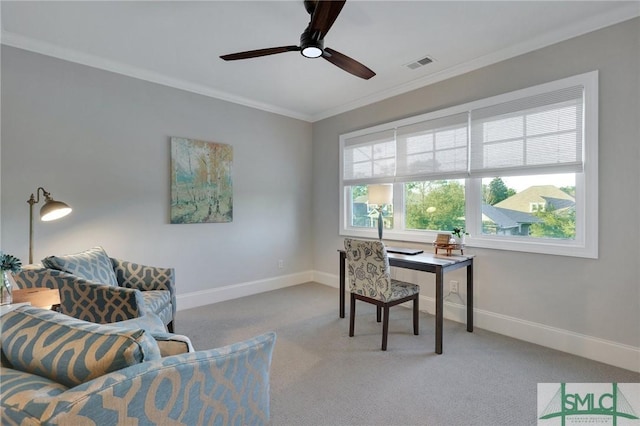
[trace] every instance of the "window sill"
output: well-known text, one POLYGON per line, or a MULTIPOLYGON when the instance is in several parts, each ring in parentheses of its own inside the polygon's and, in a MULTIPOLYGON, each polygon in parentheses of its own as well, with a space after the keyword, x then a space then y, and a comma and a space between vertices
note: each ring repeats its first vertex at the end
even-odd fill
MULTIPOLYGON (((467 236, 465 240, 465 247, 521 252, 594 259, 598 258, 597 248, 582 245, 575 241, 541 241, 532 239, 528 241, 524 241, 506 237, 497 238, 489 236, 477 237, 467 236)), ((395 231, 384 231, 383 236, 384 242, 426 244, 430 248, 438 233, 431 231, 415 231, 411 233, 406 233, 395 231)), ((367 229, 350 229, 341 231, 340 236, 370 239, 378 239, 377 230, 367 229)))

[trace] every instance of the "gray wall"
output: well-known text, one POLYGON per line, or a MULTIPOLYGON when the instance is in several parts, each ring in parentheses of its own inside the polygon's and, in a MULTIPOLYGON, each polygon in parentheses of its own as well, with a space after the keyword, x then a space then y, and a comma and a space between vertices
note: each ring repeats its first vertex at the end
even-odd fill
POLYGON ((45 187, 55 198, 69 203, 74 209, 71 215, 57 221, 46 223, 36 220, 34 261, 38 261, 47 255, 77 252, 101 244, 110 255, 146 264, 176 267, 180 294, 311 270, 311 127, 310 123, 277 115, 12 48, 2 46, 2 216, 2 249, 28 261, 28 197, 39 186, 45 187), (233 145, 234 218, 232 223, 169 225, 170 181, 170 136, 178 136, 233 145), (278 269, 278 259, 284 259, 284 269, 278 269))
MULTIPOLYGON (((28 196, 40 185, 75 208, 71 216, 49 223, 36 222, 35 258, 83 250, 101 244, 111 255, 147 264, 177 268, 179 296, 190 295, 192 304, 215 301, 209 292, 238 285, 248 292, 265 289, 255 282, 303 282, 308 275, 328 285, 337 285, 337 249, 343 245, 338 232, 338 138, 341 133, 478 99, 593 70, 600 70, 600 256, 597 260, 470 248, 476 256, 476 322, 478 326, 634 369, 640 369, 640 286, 639 173, 640 20, 635 19, 312 124, 8 47, 2 46, 1 249, 27 260, 28 196), (231 144, 234 148, 234 222, 227 224, 169 225, 169 139, 172 135, 231 144), (284 259, 284 269, 277 269, 278 259, 284 259)), ((420 283, 427 301, 433 297, 433 276, 397 270, 398 277, 420 283)), ((447 305, 445 315, 460 319, 463 311, 447 305)), ((445 277, 465 282, 462 270, 445 277)))
MULTIPOLYGON (((561 43, 315 123, 313 129, 313 187, 315 220, 314 225, 314 268, 330 276, 338 273, 336 250, 342 246, 342 238, 338 236, 338 209, 327 209, 322 206, 339 205, 338 161, 339 155, 338 137, 342 133, 503 93, 594 70, 600 70, 599 204, 600 226, 599 260, 470 248, 476 256, 476 305, 480 324, 492 328, 527 325, 534 332, 549 327, 562 330, 562 337, 584 335, 638 348, 640 344, 639 239, 639 158, 640 36, 640 21, 636 19, 561 43), (505 315, 510 325, 495 325, 502 320, 505 315)), ((422 284, 422 295, 433 297, 433 276, 409 274, 408 278, 422 284)), ((449 279, 466 280, 462 274, 453 273, 449 279)))

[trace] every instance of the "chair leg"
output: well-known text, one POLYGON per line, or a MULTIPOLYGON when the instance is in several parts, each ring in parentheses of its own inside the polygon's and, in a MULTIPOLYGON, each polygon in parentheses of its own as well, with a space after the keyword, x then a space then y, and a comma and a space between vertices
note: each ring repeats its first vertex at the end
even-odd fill
POLYGON ((355 313, 356 301, 355 297, 353 293, 351 293, 350 300, 350 321, 349 336, 352 337, 354 336, 355 318, 355 313))
POLYGON ((414 335, 419 335, 419 298, 417 295, 413 302, 413 321, 414 335))
POLYGON ((387 350, 387 342, 389 323, 389 306, 385 304, 384 308, 383 321, 383 327, 382 346, 382 350, 385 351, 387 350))
POLYGON ((380 306, 376 306, 377 320, 378 323, 382 322, 381 321, 381 316, 382 308, 380 306))

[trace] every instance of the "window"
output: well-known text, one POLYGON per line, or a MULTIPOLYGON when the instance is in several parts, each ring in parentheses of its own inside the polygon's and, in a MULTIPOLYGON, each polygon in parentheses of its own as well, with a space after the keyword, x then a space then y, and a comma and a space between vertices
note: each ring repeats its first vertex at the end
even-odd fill
POLYGON ((543 202, 529 202, 529 212, 535 213, 537 212, 541 212, 545 211, 545 203, 543 202))
POLYGON ((450 230, 454 228, 465 228, 465 182, 463 178, 456 180, 440 180, 411 182, 404 184, 405 198, 405 229, 410 230, 450 230))
POLYGON ((462 228, 469 232, 466 243, 470 246, 597 258, 597 149, 597 71, 565 79, 342 135, 340 139, 341 235, 376 238, 378 208, 382 208, 386 239, 431 243, 438 232, 449 232, 454 228, 462 228), (380 206, 368 204, 368 184, 393 184, 393 204, 380 206))
POLYGON ((503 235, 532 237, 565 240, 576 240, 576 230, 575 173, 569 173, 565 174, 525 176, 518 176, 486 178, 482 180, 483 192, 482 215, 482 235, 503 235))

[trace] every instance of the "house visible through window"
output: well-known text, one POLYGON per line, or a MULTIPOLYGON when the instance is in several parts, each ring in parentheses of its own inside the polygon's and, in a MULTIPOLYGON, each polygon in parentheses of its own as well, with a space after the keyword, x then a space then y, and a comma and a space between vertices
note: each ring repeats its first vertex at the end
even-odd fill
POLYGON ((342 189, 340 234, 374 238, 377 234, 378 208, 382 208, 385 239, 431 243, 438 233, 460 228, 469 233, 466 244, 473 246, 597 258, 597 71, 581 75, 350 133, 340 137, 340 184, 342 189), (393 183, 393 203, 381 206, 368 204, 368 184, 393 183))
MULTIPOLYGON (((544 203, 534 202, 530 202, 529 205, 529 211, 533 213, 537 212, 541 212, 544 211, 545 204, 544 203)), ((554 188, 556 187, 551 187, 554 188)))

